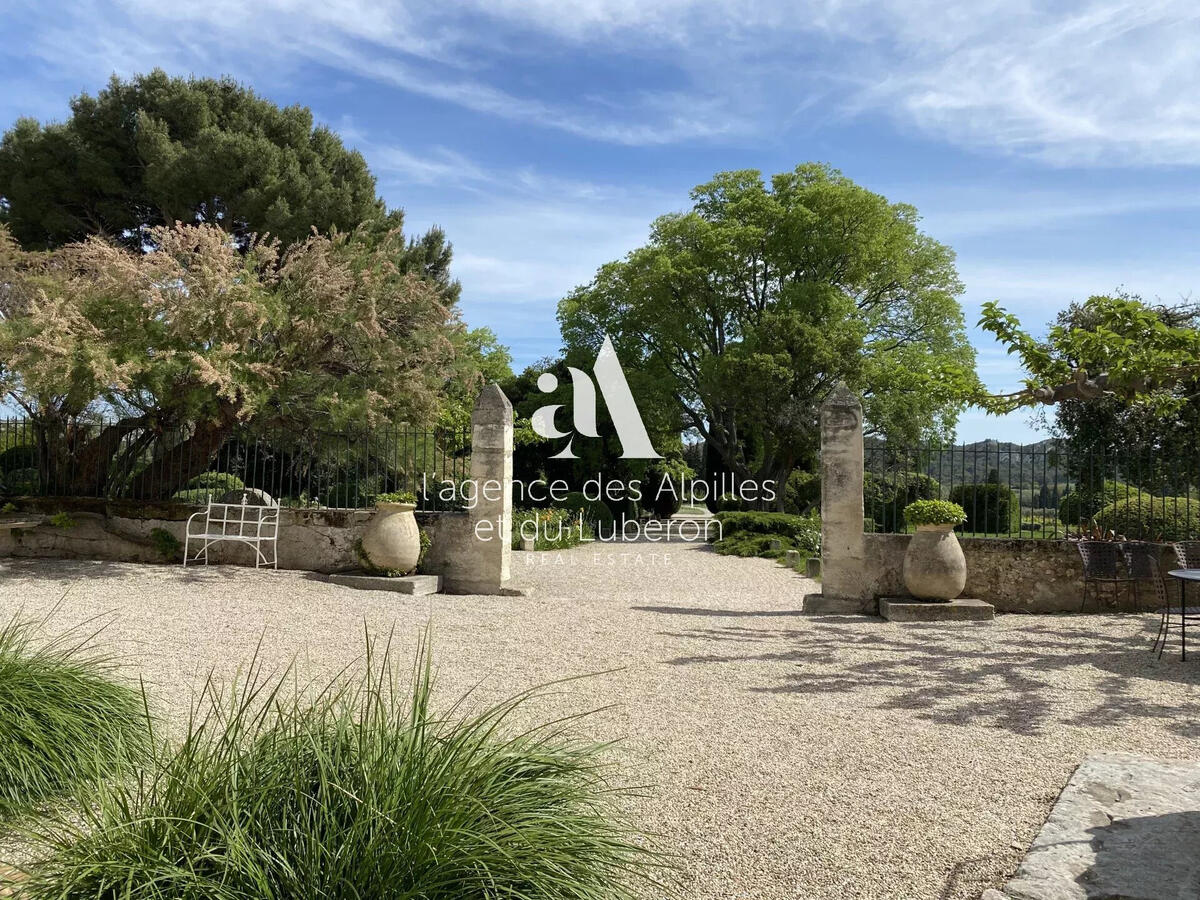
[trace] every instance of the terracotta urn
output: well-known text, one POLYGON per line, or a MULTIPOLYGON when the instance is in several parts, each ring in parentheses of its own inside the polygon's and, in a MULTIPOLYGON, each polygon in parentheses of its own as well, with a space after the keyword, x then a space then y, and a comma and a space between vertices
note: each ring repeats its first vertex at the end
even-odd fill
POLYGON ((366 563, 376 569, 408 573, 415 569, 420 555, 420 533, 414 514, 415 504, 396 502, 379 502, 362 535, 361 544, 366 563))
POLYGON ((949 601, 959 596, 966 585, 966 561, 961 547, 953 530, 954 524, 928 524, 916 526, 916 531, 910 540, 903 562, 903 579, 906 587, 913 597, 924 600, 949 601))

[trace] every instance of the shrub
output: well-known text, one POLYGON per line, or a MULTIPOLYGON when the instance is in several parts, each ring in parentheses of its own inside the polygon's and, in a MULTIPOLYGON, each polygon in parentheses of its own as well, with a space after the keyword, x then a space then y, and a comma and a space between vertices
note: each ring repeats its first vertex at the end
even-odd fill
POLYGON ((1005 485, 992 483, 956 485, 951 489, 949 499, 963 508, 966 517, 964 531, 997 534, 1006 534, 1018 529, 1020 512, 1019 502, 1015 493, 1005 485))
POLYGON ((170 562, 182 559, 183 545, 173 533, 161 527, 155 527, 148 533, 151 544, 164 561, 170 562))
POLYGON ((907 505, 904 509, 904 517, 907 524, 911 526, 930 525, 957 525, 966 521, 967 517, 962 507, 955 502, 936 500, 919 500, 907 505))
POLYGON ((793 536, 781 533, 735 532, 714 542, 713 547, 716 552, 723 555, 732 555, 742 557, 757 557, 775 559, 781 558, 786 551, 800 549, 793 536), (771 546, 777 542, 776 548, 771 546))
POLYGON ((401 491, 377 494, 374 498, 374 504, 388 503, 409 504, 415 505, 417 501, 416 493, 409 491, 401 491))
POLYGON ((1119 481, 1105 479, 1101 484, 1093 487, 1078 484, 1075 489, 1064 494, 1060 501, 1058 509, 1058 518, 1065 526, 1076 527, 1090 520, 1104 507, 1119 500, 1127 499, 1131 494, 1138 493, 1138 489, 1119 481))
POLYGON ((69 796, 87 784, 125 769, 148 747, 149 731, 143 700, 137 690, 113 680, 111 662, 90 649, 92 635, 75 630, 39 643, 36 636, 44 622, 21 621, 15 617, 0 627, 0 824, 43 803, 69 796))
POLYGON ((7 474, 20 470, 37 469, 38 461, 36 447, 31 445, 17 445, 0 452, 0 473, 7 474))
POLYGON ((185 488, 172 495, 172 501, 194 505, 206 505, 210 499, 215 500, 229 492, 245 489, 245 485, 241 478, 231 473, 217 472, 205 472, 190 480, 185 488))
POLYGON ((584 539, 591 536, 590 529, 585 525, 581 531, 577 510, 568 510, 556 508, 519 510, 513 512, 512 531, 512 549, 519 549, 524 538, 531 536, 534 540, 534 549, 539 551, 566 549, 576 546, 584 539))
POLYGON ((821 501, 821 478, 818 474, 796 469, 789 474, 784 490, 784 510, 789 513, 800 515, 804 515, 813 510, 819 510, 821 501))
POLYGON ((276 898, 554 898, 627 900, 652 881, 664 862, 616 811, 632 791, 611 784, 603 747, 567 737, 561 723, 535 729, 508 726, 529 693, 473 714, 462 700, 447 714, 433 711, 431 664, 423 650, 408 689, 397 676, 386 650, 379 662, 369 647, 365 674, 297 693, 315 698, 306 702, 286 691, 294 676, 267 681, 256 664, 245 682, 229 692, 208 684, 179 748, 159 747, 140 778, 117 781, 100 789, 79 814, 46 828, 47 855, 32 867, 21 894, 27 900, 113 897, 272 900, 276 898))
POLYGON ((1140 492, 1103 507, 1095 516, 1096 525, 1105 531, 1110 530, 1131 540, 1152 540, 1171 541, 1192 540, 1200 538, 1200 500, 1193 500, 1186 497, 1158 497, 1140 492))
POLYGON ((76 527, 78 523, 70 514, 64 511, 59 511, 49 517, 47 521, 51 526, 65 530, 76 527))
POLYGON ((721 496, 716 502, 716 512, 737 512, 747 510, 747 503, 738 495, 732 493, 728 493, 721 496))
POLYGON ((939 482, 930 476, 916 472, 897 471, 880 473, 867 472, 864 477, 864 511, 875 521, 876 531, 887 532, 902 531, 904 526, 903 510, 908 504, 921 500, 940 500, 941 490, 939 482))
POLYGON ((585 521, 593 525, 602 524, 608 526, 616 522, 616 517, 610 507, 601 499, 590 500, 581 492, 569 492, 559 506, 562 510, 583 511, 585 521))
POLYGON ((647 469, 644 480, 643 501, 648 509, 661 519, 674 515, 680 508, 688 486, 695 477, 695 472, 683 459, 676 457, 667 457, 656 462, 647 469))
MULTIPOLYGON (((714 537, 719 534, 720 538, 715 544, 722 544, 740 535, 766 535, 773 539, 786 538, 788 543, 785 549, 795 549, 813 555, 820 552, 820 519, 815 516, 804 517, 783 513, 757 512, 730 512, 718 513, 716 517, 720 527, 718 532, 715 528, 712 533, 714 537)), ((745 539, 725 544, 725 550, 715 546, 720 552, 758 556, 761 552, 734 553, 733 547, 752 546, 745 539)))

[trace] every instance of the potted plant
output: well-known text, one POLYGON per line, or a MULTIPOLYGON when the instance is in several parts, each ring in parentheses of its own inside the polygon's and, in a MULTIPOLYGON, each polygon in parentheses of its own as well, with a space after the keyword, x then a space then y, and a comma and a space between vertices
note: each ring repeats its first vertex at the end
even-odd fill
POLYGON ((953 528, 966 521, 965 510, 956 503, 939 500, 920 500, 906 506, 904 512, 906 522, 915 529, 903 561, 903 577, 906 588, 915 598, 934 601, 948 601, 957 597, 966 585, 966 560, 953 528))
POLYGON ((364 530, 359 547, 364 566, 371 571, 381 571, 398 574, 408 574, 416 568, 421 554, 421 534, 415 519, 416 496, 410 492, 379 494, 375 500, 375 512, 364 530))

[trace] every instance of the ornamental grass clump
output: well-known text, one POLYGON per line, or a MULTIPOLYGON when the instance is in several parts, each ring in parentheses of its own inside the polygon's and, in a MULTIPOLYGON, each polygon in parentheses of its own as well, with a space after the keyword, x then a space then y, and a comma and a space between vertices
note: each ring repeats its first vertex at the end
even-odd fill
POLYGON ((150 734, 143 696, 139 690, 115 679, 111 661, 91 648, 95 633, 84 626, 44 640, 40 638, 46 620, 20 620, 19 614, 0 626, 0 830, 42 805, 69 798, 93 782, 126 771, 148 747, 150 734))
POLYGON ((445 717, 432 710, 429 654, 420 652, 409 689, 395 676, 386 649, 378 660, 369 642, 365 674, 292 691, 290 676, 269 680, 256 665, 231 692, 207 686, 193 711, 183 744, 159 749, 141 779, 107 784, 82 811, 82 821, 63 820, 43 831, 44 857, 30 869, 22 900, 89 898, 245 900, 288 898, 403 898, 426 900, 509 898, 584 900, 637 897, 638 886, 652 886, 662 859, 615 812, 626 790, 610 785, 602 746, 578 743, 565 736, 563 723, 534 729, 510 727, 509 720, 529 694, 470 715, 461 701, 445 717))
POLYGON ((958 525, 968 520, 963 506, 953 502, 938 500, 920 500, 907 505, 904 510, 905 522, 912 527, 924 525, 958 525))

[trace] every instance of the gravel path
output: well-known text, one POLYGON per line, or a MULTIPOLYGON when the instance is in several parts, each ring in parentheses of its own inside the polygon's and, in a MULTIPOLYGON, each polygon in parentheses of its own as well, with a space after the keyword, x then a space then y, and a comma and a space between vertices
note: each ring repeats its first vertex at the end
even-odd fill
POLYGON ((633 813, 681 857, 685 872, 681 895, 691 898, 975 898, 1010 875, 1075 766, 1092 750, 1124 750, 1171 758, 1200 756, 1200 661, 1156 660, 1148 650, 1156 620, 1149 616, 1001 616, 995 623, 933 626, 797 615, 802 595, 815 584, 768 561, 720 557, 702 546, 610 546, 514 556, 514 578, 535 590, 531 598, 411 597, 338 588, 303 573, 223 569, 200 570, 101 563, 18 561, 0 564, 0 614, 45 612, 60 604, 56 621, 66 624, 111 613, 102 641, 148 681, 160 707, 179 715, 209 668, 231 673, 262 643, 262 657, 279 666, 294 657, 305 672, 335 670, 361 652, 364 626, 379 633, 395 628, 394 642, 406 656, 431 622, 443 700, 450 700, 482 680, 481 701, 564 676, 603 672, 541 702, 537 715, 604 708, 580 724, 590 738, 622 738, 616 754, 628 777, 650 787, 651 795, 633 813))

